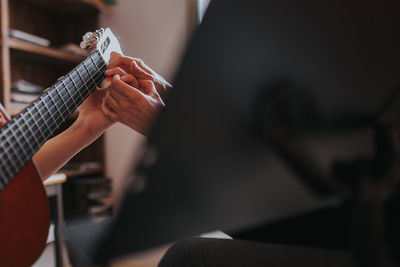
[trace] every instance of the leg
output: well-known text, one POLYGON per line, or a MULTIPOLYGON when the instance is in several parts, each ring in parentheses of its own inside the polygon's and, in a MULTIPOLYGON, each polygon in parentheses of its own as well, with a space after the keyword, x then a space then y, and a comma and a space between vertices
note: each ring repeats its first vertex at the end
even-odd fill
POLYGON ((158 267, 198 267, 202 266, 213 267, 225 267, 223 266, 236 267, 250 266, 253 267, 264 266, 273 267, 290 266, 303 267, 322 266, 326 267, 347 266, 355 266, 351 253, 344 251, 282 245, 275 245, 239 240, 212 239, 204 238, 191 238, 178 242, 169 249, 161 261, 158 267))

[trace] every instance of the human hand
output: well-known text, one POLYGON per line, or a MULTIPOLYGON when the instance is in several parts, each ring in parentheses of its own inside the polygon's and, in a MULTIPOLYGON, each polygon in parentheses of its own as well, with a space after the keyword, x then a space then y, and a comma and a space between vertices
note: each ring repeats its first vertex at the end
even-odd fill
POLYGON ((129 77, 123 78, 125 82, 136 88, 139 88, 138 80, 149 80, 153 82, 156 90, 163 100, 164 102, 168 91, 172 87, 162 76, 158 74, 145 64, 141 59, 124 56, 120 54, 113 52, 111 55, 110 61, 106 73, 107 76, 112 76, 119 73, 121 77, 127 76, 129 77))
POLYGON ((122 123, 142 134, 147 136, 150 131, 152 123, 154 120, 159 110, 164 106, 164 102, 156 89, 155 84, 149 80, 137 80, 138 88, 136 88, 127 83, 132 78, 128 76, 121 77, 118 73, 113 77, 110 85, 106 91, 106 94, 102 103, 102 110, 104 113, 105 117, 113 121, 117 121, 122 123))
POLYGON ((148 134, 158 111, 165 105, 163 99, 166 95, 168 90, 171 86, 166 80, 155 72, 145 64, 142 60, 125 56, 116 53, 112 53, 108 69, 105 73, 107 77, 113 77, 105 97, 102 106, 105 116, 112 120, 120 122, 126 125, 144 135, 148 134))
POLYGON ((114 121, 106 117, 102 109, 102 103, 104 98, 106 94, 106 90, 102 89, 96 88, 81 105, 79 108, 79 115, 77 120, 79 124, 86 133, 90 135, 96 135, 103 132, 110 126, 114 123, 114 121))

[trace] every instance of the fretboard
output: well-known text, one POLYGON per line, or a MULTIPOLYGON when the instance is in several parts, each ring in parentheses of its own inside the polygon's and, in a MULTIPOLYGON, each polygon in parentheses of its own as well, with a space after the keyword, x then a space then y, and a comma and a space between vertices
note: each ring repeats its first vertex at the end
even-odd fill
POLYGON ((99 52, 94 52, 74 69, 60 79, 44 93, 0 129, 0 190, 7 184, 39 149, 54 133, 57 129, 78 107, 103 80, 106 65, 99 52))

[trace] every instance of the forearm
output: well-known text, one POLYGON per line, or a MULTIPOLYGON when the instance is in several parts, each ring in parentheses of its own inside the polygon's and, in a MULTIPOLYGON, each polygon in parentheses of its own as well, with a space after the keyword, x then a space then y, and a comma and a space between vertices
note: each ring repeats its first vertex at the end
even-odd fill
POLYGON ((69 160, 80 151, 98 138, 103 133, 105 129, 99 129, 95 131, 90 131, 84 127, 83 128, 84 123, 78 119, 65 131, 46 142, 38 152, 34 155, 33 159, 40 174, 43 180, 46 180, 49 176, 53 174, 58 170, 69 160))

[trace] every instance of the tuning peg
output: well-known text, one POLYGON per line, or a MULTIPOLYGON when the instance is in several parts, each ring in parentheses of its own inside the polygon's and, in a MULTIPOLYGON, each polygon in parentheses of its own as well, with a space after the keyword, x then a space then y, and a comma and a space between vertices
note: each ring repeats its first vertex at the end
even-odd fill
POLYGON ((104 28, 100 28, 94 32, 88 32, 82 37, 83 41, 80 43, 80 47, 83 49, 92 49, 97 43, 100 39, 100 38, 105 31, 105 29, 104 28))
POLYGON ((80 44, 81 49, 86 49, 88 45, 87 41, 82 41, 80 44))
POLYGON ((88 32, 81 38, 85 41, 88 41, 93 34, 92 32, 88 32))

